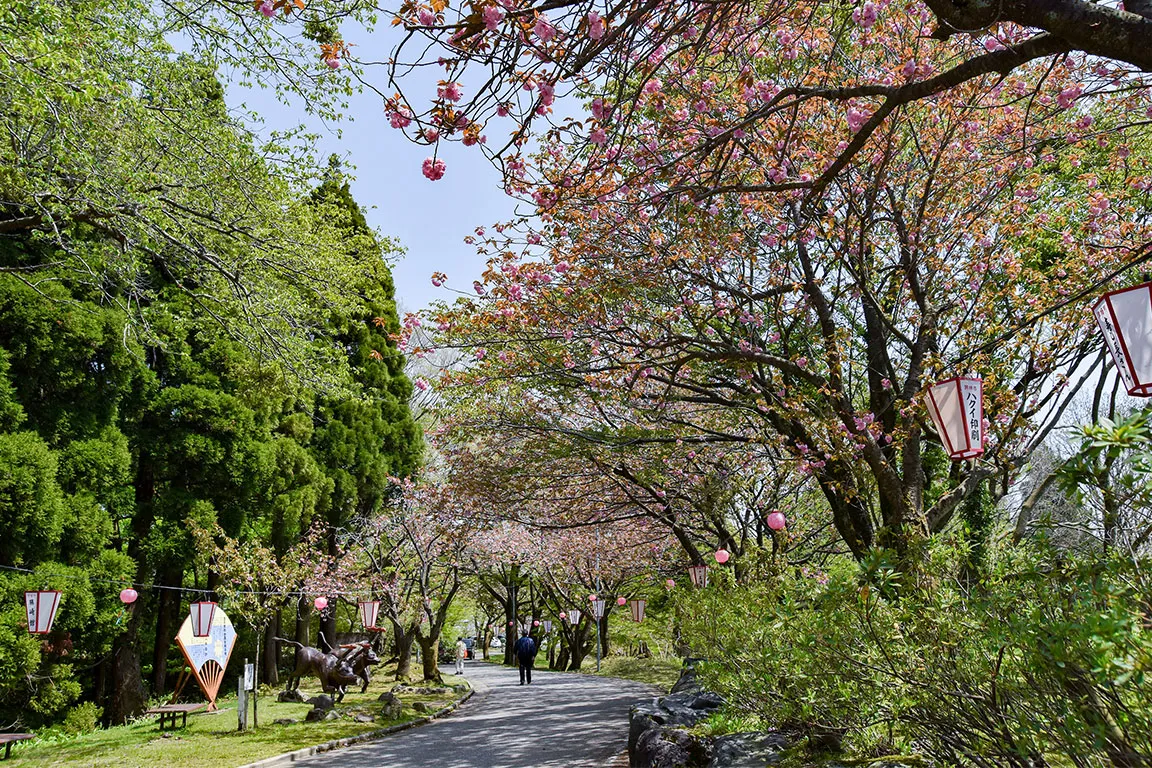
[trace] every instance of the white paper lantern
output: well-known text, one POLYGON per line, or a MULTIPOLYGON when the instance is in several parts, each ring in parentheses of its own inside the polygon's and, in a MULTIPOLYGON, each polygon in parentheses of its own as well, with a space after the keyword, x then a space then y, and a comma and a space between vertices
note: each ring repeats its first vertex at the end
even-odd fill
POLYGON ((982 379, 975 377, 954 377, 934 385, 928 390, 926 401, 929 413, 950 458, 954 460, 972 459, 983 454, 984 432, 983 422, 982 379))
POLYGON ((47 590, 39 591, 26 591, 25 596, 28 625, 31 634, 46 634, 51 631, 59 604, 61 595, 61 591, 47 590))
POLYGON ((629 601, 629 605, 632 615, 633 620, 638 623, 642 622, 645 614, 646 600, 638 598, 635 598, 629 601))
POLYGON ((576 626, 580 622, 581 616, 581 611, 578 609, 572 609, 569 613, 569 621, 572 626, 576 626))
POLYGON ((214 614, 216 607, 216 602, 203 601, 190 604, 190 616, 192 627, 194 637, 206 637, 210 634, 214 614))
POLYGON ((1152 283, 1145 283, 1140 285, 1104 294, 1093 307, 1093 312, 1126 390, 1130 396, 1152 397, 1152 283))
POLYGON ((704 565, 695 565, 688 568, 689 574, 693 585, 698 588, 703 588, 707 586, 707 580, 708 568, 704 565))
POLYGON ((552 621, 547 619, 543 621, 544 630, 546 634, 550 634, 552 627, 552 621))
POLYGON ((592 609, 594 617, 598 620, 602 618, 604 614, 606 601, 601 599, 592 600, 592 609))
POLYGON ((360 601, 358 605, 362 624, 365 629, 377 629, 376 624, 380 607, 380 601, 360 601))

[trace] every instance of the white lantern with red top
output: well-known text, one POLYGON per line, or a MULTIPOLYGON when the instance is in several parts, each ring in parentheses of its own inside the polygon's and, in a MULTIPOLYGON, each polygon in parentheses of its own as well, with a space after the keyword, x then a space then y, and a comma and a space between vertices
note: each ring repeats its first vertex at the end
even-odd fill
POLYGON ((360 615, 363 627, 368 630, 377 629, 376 622, 377 622, 380 606, 380 601, 375 601, 370 600, 366 601, 361 601, 358 603, 360 615))
POLYGON ((984 433, 983 416, 982 380, 977 377, 954 377, 934 385, 928 390, 926 401, 929 413, 950 458, 954 460, 962 460, 975 458, 983 454, 984 433))
POLYGON ((629 605, 633 620, 637 623, 642 622, 645 614, 646 600, 638 598, 635 598, 629 601, 629 605))
POLYGON ((569 621, 572 626, 576 626, 580 622, 581 616, 581 611, 578 609, 572 609, 569 613, 569 621))
POLYGON ((1152 282, 1106 293, 1093 306, 1093 313, 1127 392, 1131 396, 1152 397, 1152 282))
POLYGON ((707 580, 708 568, 704 565, 693 565, 688 568, 690 578, 694 586, 698 588, 703 588, 707 586, 707 580))
POLYGON ((50 632, 60 603, 61 592, 53 590, 25 591, 26 611, 29 631, 33 634, 46 634, 50 632))
POLYGON ((190 608, 190 616, 192 629, 194 637, 206 637, 210 635, 214 615, 217 603, 208 601, 192 602, 190 608))

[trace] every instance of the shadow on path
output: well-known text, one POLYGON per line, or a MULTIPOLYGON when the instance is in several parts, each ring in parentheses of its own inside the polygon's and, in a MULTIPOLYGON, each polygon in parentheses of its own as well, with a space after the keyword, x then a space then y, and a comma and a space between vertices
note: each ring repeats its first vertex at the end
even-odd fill
POLYGON ((518 671, 493 664, 469 663, 465 675, 477 689, 472 699, 446 718, 375 742, 311 757, 295 764, 309 768, 556 768, 572 766, 601 766, 626 747, 628 727, 627 718, 630 705, 657 695, 654 688, 636 682, 586 675, 535 670, 531 686, 519 686, 518 671))

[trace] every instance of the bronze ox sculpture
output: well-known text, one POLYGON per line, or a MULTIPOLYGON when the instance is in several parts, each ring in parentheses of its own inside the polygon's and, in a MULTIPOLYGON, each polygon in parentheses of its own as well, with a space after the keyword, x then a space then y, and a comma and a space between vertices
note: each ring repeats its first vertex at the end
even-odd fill
POLYGON ((366 692, 370 679, 370 667, 379 663, 379 659, 369 642, 365 642, 343 645, 337 650, 325 653, 317 648, 306 646, 296 641, 275 637, 279 641, 296 646, 294 671, 288 677, 286 690, 297 690, 303 676, 315 676, 320 682, 324 693, 338 693, 337 701, 342 701, 348 685, 363 681, 361 693, 366 692))

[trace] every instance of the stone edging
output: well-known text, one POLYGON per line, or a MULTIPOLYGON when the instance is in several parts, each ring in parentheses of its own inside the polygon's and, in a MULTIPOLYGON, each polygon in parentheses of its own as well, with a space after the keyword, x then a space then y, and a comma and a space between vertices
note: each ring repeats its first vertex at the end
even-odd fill
POLYGON ((475 687, 470 687, 469 691, 458 700, 429 715, 383 729, 327 742, 274 756, 241 766, 237 768, 280 768, 280 766, 290 765, 307 757, 364 742, 370 741, 426 724, 448 714, 470 699, 475 694, 475 687))

